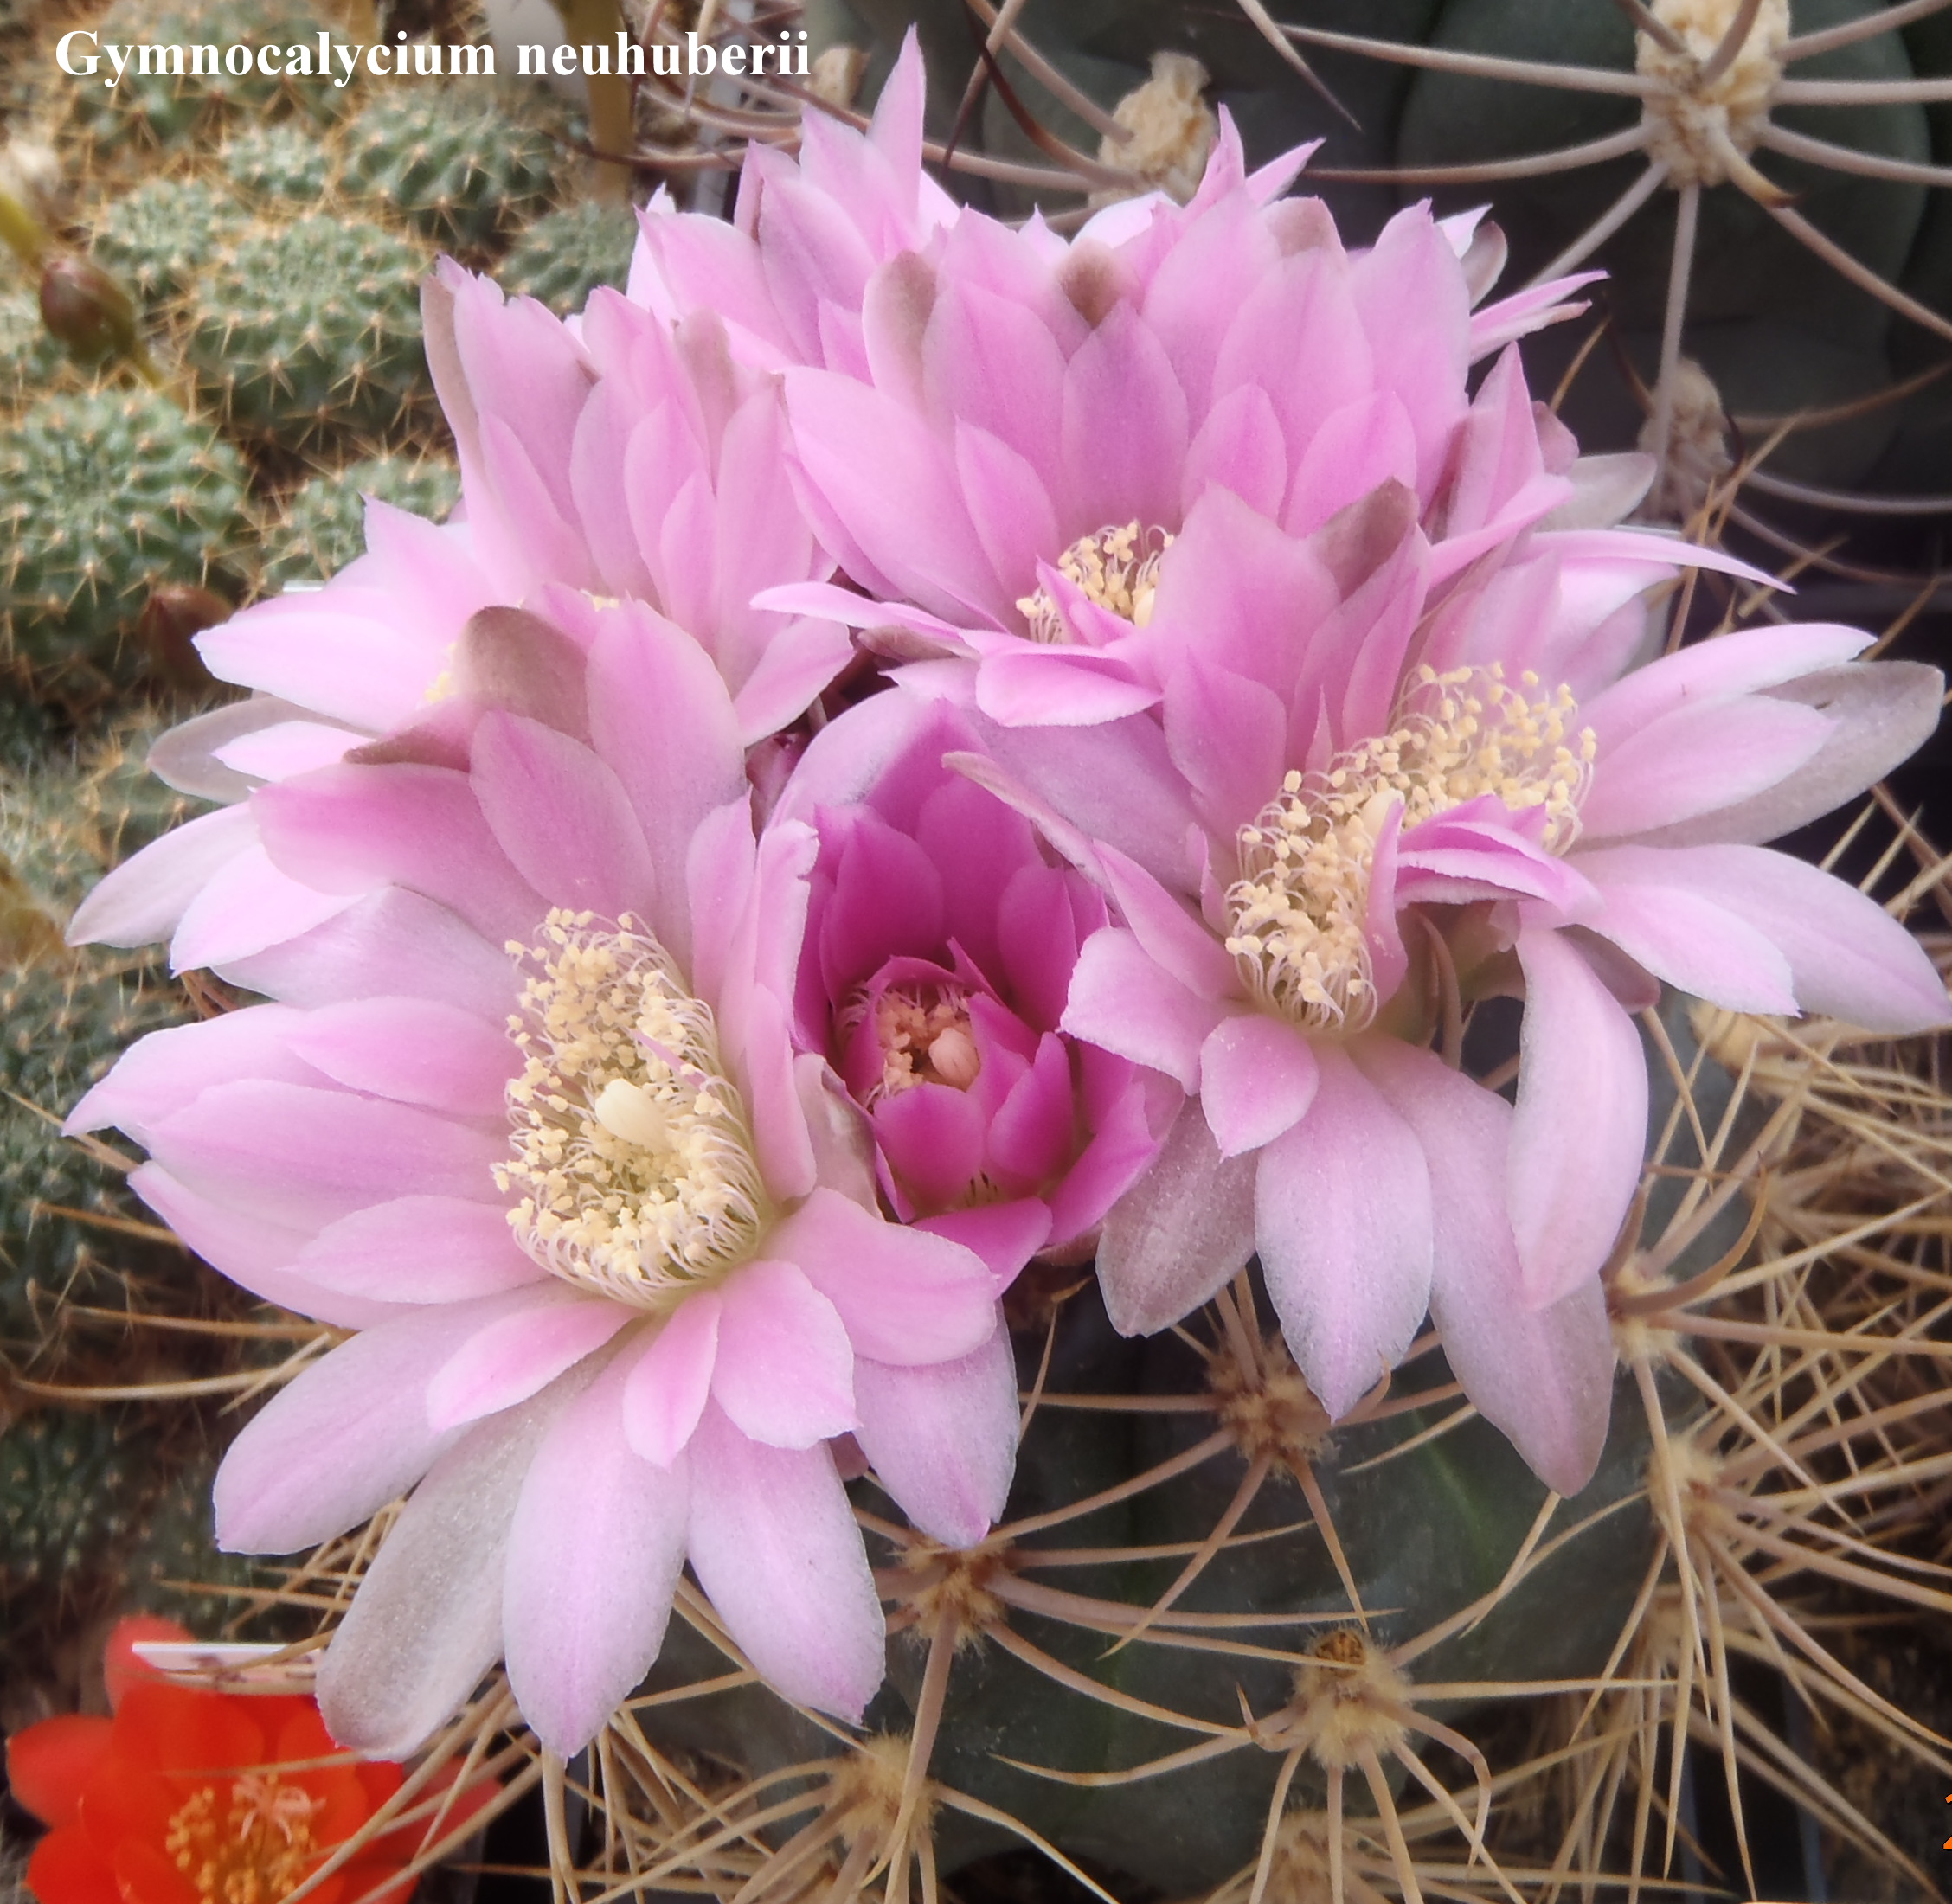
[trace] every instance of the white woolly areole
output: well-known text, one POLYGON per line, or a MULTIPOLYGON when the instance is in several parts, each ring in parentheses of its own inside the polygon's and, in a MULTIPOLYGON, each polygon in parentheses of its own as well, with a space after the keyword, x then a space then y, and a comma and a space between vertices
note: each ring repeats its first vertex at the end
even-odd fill
POLYGON ((1781 52, 1791 32, 1788 0, 1763 0, 1753 25, 1730 61, 1711 78, 1704 75, 1741 9, 1742 0, 1653 0, 1652 14, 1682 42, 1684 50, 1673 50, 1644 30, 1637 35, 1636 67, 1641 74, 1658 83, 1643 105, 1649 155, 1665 166, 1673 185, 1714 185, 1741 171, 1767 124, 1770 100, 1782 74, 1781 52))

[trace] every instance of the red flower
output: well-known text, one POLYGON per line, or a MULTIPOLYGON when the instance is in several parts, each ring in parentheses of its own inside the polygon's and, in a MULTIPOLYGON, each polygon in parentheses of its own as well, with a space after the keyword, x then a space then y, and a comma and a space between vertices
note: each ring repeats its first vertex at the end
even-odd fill
MULTIPOLYGON (((104 1654, 112 1717, 59 1716, 29 1727, 6 1741, 6 1776, 14 1798, 52 1828, 35 1850, 26 1878, 40 1904, 279 1904, 369 1820, 404 1781, 398 1764, 353 1760, 332 1743, 311 1697, 221 1693, 170 1683, 136 1657, 135 1644, 193 1637, 165 1620, 135 1617, 117 1625, 104 1654)), ((377 1836, 308 1894, 308 1904, 408 1904, 414 1881, 393 1882, 425 1842, 446 1836, 492 1798, 497 1786, 485 1781, 459 1796, 432 1825, 417 1821, 377 1836)))

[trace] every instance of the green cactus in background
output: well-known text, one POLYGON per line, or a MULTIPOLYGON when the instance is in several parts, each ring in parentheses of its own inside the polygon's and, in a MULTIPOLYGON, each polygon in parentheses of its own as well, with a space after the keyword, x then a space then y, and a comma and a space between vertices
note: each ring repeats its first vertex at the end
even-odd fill
POLYGON ((246 214, 227 194, 200 180, 171 178, 149 179, 106 206, 94 224, 93 253, 144 305, 152 305, 182 295, 218 249, 236 242, 247 226, 246 214))
POLYGON ((387 456, 364 460, 341 470, 324 472, 307 480, 285 500, 281 519, 270 532, 260 580, 266 590, 325 579, 363 552, 365 501, 369 496, 431 519, 442 519, 459 496, 459 471, 451 463, 436 458, 387 456))
POLYGON ((67 352, 48 334, 32 290, 0 289, 0 412, 79 381, 67 352))
POLYGON ((510 116, 478 90, 419 85, 382 94, 362 110, 344 130, 342 187, 349 195, 369 198, 445 248, 470 255, 487 253, 548 205, 556 163, 554 147, 540 132, 510 116))
POLYGON ((243 465, 235 451, 206 426, 190 420, 165 397, 145 391, 111 390, 46 399, 0 436, 0 638, 13 668, 71 697, 94 692, 104 679, 132 679, 148 671, 148 661, 130 631, 154 587, 165 582, 202 582, 226 574, 244 527, 243 465))
POLYGON ((331 182, 334 162, 329 148, 300 123, 246 126, 234 133, 217 155, 223 177, 241 195, 258 202, 310 206, 324 196, 331 182))
POLYGON ((10 1423, 0 1437, 0 1615, 10 1640, 24 1638, 66 1602, 93 1596, 106 1564, 134 1532, 142 1497, 151 1481, 151 1458, 132 1408, 60 1408, 36 1411, 10 1423))
POLYGON ((581 311, 592 291, 602 285, 621 289, 626 282, 638 234, 637 218, 629 208, 586 201, 543 215, 519 234, 494 272, 507 291, 536 298, 562 316, 581 311))
POLYGON ((311 215, 287 226, 254 229, 216 253, 197 282, 188 312, 184 353, 202 388, 233 433, 298 447, 329 437, 396 430, 430 391, 420 335, 419 283, 428 260, 414 245, 377 224, 311 215))
POLYGON ((162 48, 213 46, 217 70, 179 74, 159 56, 146 74, 137 55, 114 87, 79 81, 67 87, 71 136, 102 163, 130 163, 158 151, 179 154, 211 142, 222 126, 234 120, 279 118, 295 112, 327 118, 344 109, 345 93, 316 80, 266 76, 254 68, 241 76, 222 69, 221 51, 230 42, 315 43, 318 31, 335 23, 330 12, 298 0, 171 0, 161 7, 145 0, 116 0, 93 29, 103 42, 162 48))

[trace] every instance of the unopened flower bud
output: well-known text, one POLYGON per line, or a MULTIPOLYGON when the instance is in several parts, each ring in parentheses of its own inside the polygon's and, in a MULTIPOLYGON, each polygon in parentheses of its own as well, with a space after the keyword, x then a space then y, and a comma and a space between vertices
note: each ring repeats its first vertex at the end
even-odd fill
POLYGON ((140 349, 134 307, 128 295, 109 274, 88 259, 63 254, 52 259, 43 269, 40 289, 40 308, 45 327, 80 363, 89 364, 138 355, 140 349))

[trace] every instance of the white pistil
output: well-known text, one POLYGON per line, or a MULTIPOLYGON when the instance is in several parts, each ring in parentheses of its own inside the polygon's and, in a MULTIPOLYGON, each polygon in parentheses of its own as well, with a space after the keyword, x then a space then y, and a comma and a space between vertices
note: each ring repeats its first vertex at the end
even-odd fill
POLYGON ((1280 795, 1239 836, 1240 876, 1227 891, 1228 947, 1258 998, 1299 1024, 1354 1031, 1370 1023, 1378 1006, 1366 922, 1376 847, 1399 806, 1404 830, 1484 795, 1494 795, 1512 811, 1546 809, 1544 845, 1563 854, 1578 836, 1578 806, 1589 779, 1596 740, 1590 729, 1572 731, 1576 706, 1567 687, 1538 697, 1537 677, 1528 672, 1512 688, 1497 666, 1440 674, 1422 668, 1406 694, 1394 731, 1345 750, 1322 772, 1287 772, 1280 795))
POLYGON ((771 1217, 742 1100, 722 1069, 711 1009, 690 994, 664 947, 627 916, 613 926, 589 914, 550 913, 538 946, 510 948, 533 966, 509 1031, 527 1061, 508 1091, 513 1157, 496 1172, 498 1186, 517 1196, 508 1218, 523 1247, 539 1263, 568 1281, 644 1309, 658 1311, 750 1258, 771 1217))
MULTIPOLYGON (((966 1091, 981 1073, 981 1055, 974 1039, 966 990, 956 985, 914 983, 889 988, 873 1003, 874 1029, 883 1062, 882 1077, 869 1096, 870 1104, 930 1081, 966 1091)), ((868 1008, 862 996, 843 1023, 858 1023, 857 1015, 868 1008)))
MULTIPOLYGON (((1119 526, 1109 526, 1072 544, 1061 554, 1055 567, 1090 600, 1140 629, 1148 625, 1153 613, 1159 562, 1175 538, 1163 528, 1146 528, 1135 521, 1119 526)), ((1015 604, 1026 620, 1031 639, 1048 644, 1071 644, 1076 639, 1049 590, 1042 587, 1015 604)))

